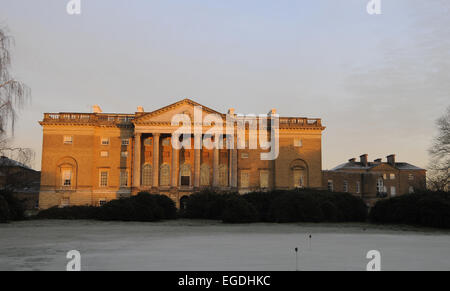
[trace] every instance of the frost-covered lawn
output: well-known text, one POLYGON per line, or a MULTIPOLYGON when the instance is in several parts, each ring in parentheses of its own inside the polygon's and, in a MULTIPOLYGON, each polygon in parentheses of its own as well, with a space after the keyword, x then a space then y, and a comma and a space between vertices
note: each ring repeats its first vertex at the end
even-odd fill
POLYGON ((167 222, 150 223, 101 222, 93 221, 32 221, 0 225, 0 270, 64 270, 67 263, 66 254, 69 250, 79 250, 82 255, 82 270, 295 270, 295 258, 294 247, 300 246, 299 266, 301 270, 364 270, 368 261, 365 257, 367 252, 374 249, 381 251, 382 270, 450 270, 450 232, 409 227, 385 226, 378 226, 363 224, 266 224, 226 225, 218 222, 204 221, 176 220, 167 222), (310 233, 312 237, 311 249, 307 239, 310 233))

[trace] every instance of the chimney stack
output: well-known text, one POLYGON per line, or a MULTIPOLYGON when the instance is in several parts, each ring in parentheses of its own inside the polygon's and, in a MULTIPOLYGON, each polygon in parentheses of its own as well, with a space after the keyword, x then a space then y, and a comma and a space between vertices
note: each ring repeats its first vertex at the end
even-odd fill
POLYGON ((376 159, 373 161, 376 163, 381 163, 382 161, 382 159, 380 158, 376 159))
POLYGON ((102 113, 102 110, 100 106, 99 105, 95 105, 93 106, 92 107, 93 113, 102 113))
POLYGON ((268 114, 269 116, 276 115, 277 111, 276 109, 271 109, 268 114))
POLYGON ((392 155, 387 156, 387 161, 390 165, 395 166, 396 161, 395 160, 395 156, 396 158, 395 154, 390 154, 392 155))
POLYGON ((368 154, 364 154, 360 156, 360 161, 363 166, 368 166, 368 154))
POLYGON ((350 163, 355 163, 356 162, 356 158, 352 158, 348 160, 350 163))
POLYGON ((235 109, 234 108, 230 108, 228 111, 228 115, 233 116, 235 115, 235 109))
POLYGON ((138 106, 137 108, 137 112, 139 113, 143 113, 144 112, 144 108, 142 106, 138 106))

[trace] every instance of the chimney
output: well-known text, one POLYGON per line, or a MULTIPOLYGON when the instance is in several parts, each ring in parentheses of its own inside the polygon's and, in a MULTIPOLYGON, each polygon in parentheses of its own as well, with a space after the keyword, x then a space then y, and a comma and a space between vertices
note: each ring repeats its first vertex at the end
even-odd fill
POLYGON ((137 112, 142 113, 144 112, 144 108, 142 106, 138 106, 137 108, 137 112))
POLYGON ((380 158, 376 159, 373 161, 376 163, 381 163, 382 161, 382 159, 380 158))
POLYGON ((93 113, 102 113, 101 107, 99 105, 96 105, 92 106, 93 113))
POLYGON ((367 166, 368 164, 368 154, 364 154, 360 156, 360 161, 363 166, 367 166))
POLYGON ((356 158, 352 158, 348 160, 350 163, 355 163, 356 162, 356 158))
POLYGON ((235 114, 235 109, 234 108, 230 108, 228 111, 228 115, 234 116, 235 114))
POLYGON ((387 156, 387 161, 390 165, 395 166, 396 161, 395 160, 395 154, 390 154, 392 155, 387 156))
POLYGON ((277 110, 275 109, 271 109, 268 114, 270 116, 275 115, 277 112, 277 110))

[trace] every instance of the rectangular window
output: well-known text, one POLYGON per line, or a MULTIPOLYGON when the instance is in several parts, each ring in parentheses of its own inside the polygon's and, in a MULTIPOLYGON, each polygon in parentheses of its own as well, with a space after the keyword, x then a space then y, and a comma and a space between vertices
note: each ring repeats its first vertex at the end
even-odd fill
POLYGON ((359 181, 356 183, 356 193, 359 194, 361 193, 361 185, 359 181))
POLYGON ((122 143, 121 141, 122 146, 128 146, 129 144, 129 139, 122 139, 122 143))
POLYGON ((123 187, 127 187, 128 185, 128 171, 124 170, 123 169, 120 173, 120 186, 123 187))
POLYGON ((413 181, 414 179, 414 175, 413 174, 409 174, 408 176, 408 180, 413 181))
POLYGON ((294 141, 294 147, 302 147, 302 139, 298 138, 295 138, 294 141))
POLYGON ((413 186, 409 186, 409 194, 413 194, 414 192, 414 187, 413 186))
POLYGON ((102 206, 106 204, 107 203, 106 199, 100 199, 99 202, 99 206, 102 206))
POLYGON ((101 141, 101 145, 109 145, 110 141, 109 138, 102 138, 101 141))
POLYGON ((396 187, 395 186, 391 186, 390 190, 391 188, 391 197, 397 196, 396 195, 396 187))
POLYGON ((101 157, 105 158, 109 156, 109 152, 107 151, 101 151, 100 154, 101 157))
POLYGON ((181 186, 190 186, 190 176, 181 176, 181 186))
POLYGON ((328 186, 327 184, 328 191, 333 192, 334 188, 333 190, 333 180, 328 180, 328 186))
POLYGON ((390 180, 395 180, 396 176, 396 175, 392 173, 391 175, 390 173, 390 180))
POLYGON ((241 159, 248 159, 249 158, 249 154, 247 153, 242 153, 241 155, 241 159))
POLYGON ((101 171, 100 174, 100 187, 107 187, 108 185, 108 171, 101 171))
POLYGON ((249 172, 241 172, 241 188, 248 188, 249 186, 249 180, 250 176, 249 172))
POLYGON ((343 186, 343 190, 346 194, 347 193, 349 192, 348 187, 348 182, 346 181, 345 180, 343 186))
POLYGON ((383 174, 383 179, 386 180, 387 180, 387 174, 383 174))
POLYGON ((267 170, 264 170, 260 171, 260 188, 269 188, 269 172, 267 170))
POLYGON ((123 158, 127 158, 128 156, 128 152, 126 151, 122 152, 121 153, 121 157, 123 158))
POLYGON ((62 172, 62 185, 65 187, 69 187, 73 184, 71 182, 72 178, 72 170, 70 169, 63 169, 62 172))
POLYGON ((64 144, 73 144, 73 137, 71 136, 64 136, 64 144))

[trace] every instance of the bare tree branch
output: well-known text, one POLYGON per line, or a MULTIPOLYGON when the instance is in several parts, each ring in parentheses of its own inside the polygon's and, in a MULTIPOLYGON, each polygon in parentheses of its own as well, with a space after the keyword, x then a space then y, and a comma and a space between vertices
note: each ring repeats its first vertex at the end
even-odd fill
POLYGON ((430 165, 430 170, 428 176, 428 181, 430 188, 437 190, 448 191, 450 188, 450 105, 446 111, 444 115, 435 122, 438 128, 438 135, 434 138, 433 143, 429 151, 432 158, 430 165))
POLYGON ((23 107, 30 98, 30 91, 28 87, 21 82, 16 80, 12 77, 10 72, 11 62, 11 54, 10 47, 13 41, 13 40, 10 36, 6 34, 5 30, 0 28, 0 135, 5 133, 8 124, 11 124, 11 129, 13 132, 17 115, 17 111, 23 107))

